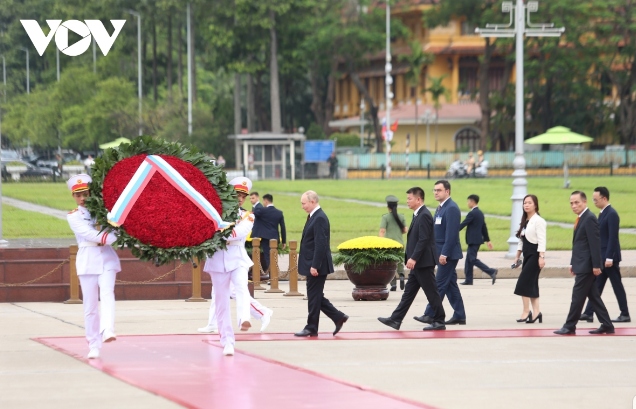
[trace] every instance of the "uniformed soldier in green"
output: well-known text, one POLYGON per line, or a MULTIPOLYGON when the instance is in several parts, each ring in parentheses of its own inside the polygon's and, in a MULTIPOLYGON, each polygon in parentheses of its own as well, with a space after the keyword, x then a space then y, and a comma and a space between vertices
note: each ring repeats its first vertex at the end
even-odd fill
MULTIPOLYGON (((380 237, 385 237, 397 241, 404 246, 403 235, 407 232, 407 228, 405 224, 405 218, 403 214, 396 213, 399 199, 396 196, 390 195, 385 198, 389 212, 383 215, 381 220, 379 234, 380 237)), ((403 263, 398 263, 397 271, 400 281, 400 288, 404 290, 404 267, 403 263)), ((391 282, 391 291, 396 291, 396 279, 395 276, 391 282)))

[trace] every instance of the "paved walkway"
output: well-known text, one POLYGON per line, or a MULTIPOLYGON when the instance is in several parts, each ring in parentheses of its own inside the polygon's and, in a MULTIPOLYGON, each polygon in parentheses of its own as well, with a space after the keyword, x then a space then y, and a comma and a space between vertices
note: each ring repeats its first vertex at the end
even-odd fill
MULTIPOLYGON (((220 381, 230 386, 243 382, 258 393, 232 407, 238 409, 259 409, 271 394, 288 394, 296 399, 298 372, 290 371, 264 374, 258 378, 218 379, 218 374, 239 373, 249 356, 307 371, 359 389, 413 401, 439 408, 574 408, 578 409, 631 408, 636 391, 636 353, 634 336, 588 336, 587 331, 599 323, 580 323, 576 336, 558 337, 550 333, 563 324, 569 307, 573 279, 540 280, 543 324, 515 323, 521 312, 521 300, 512 293, 517 280, 500 280, 493 286, 485 280, 477 281, 475 286, 461 289, 467 312, 467 326, 449 327, 444 338, 427 339, 420 337, 423 325, 411 318, 422 313, 426 303, 423 295, 419 295, 398 332, 379 324, 377 317, 388 316, 398 303, 401 291, 391 293, 388 301, 354 302, 351 296, 352 284, 346 281, 328 281, 324 295, 351 317, 336 340, 332 337, 333 324, 322 315, 318 339, 286 341, 290 334, 301 329, 306 321, 307 302, 300 297, 286 297, 281 294, 257 292, 256 297, 275 312, 265 335, 273 340, 257 341, 260 336, 252 330, 237 341, 235 358, 219 357, 216 336, 197 334, 195 329, 206 324, 209 303, 174 300, 148 301, 118 301, 116 305, 116 329, 120 339, 103 347, 101 360, 91 365, 33 340, 40 337, 76 337, 82 355, 87 352, 83 337, 83 306, 58 303, 2 303, 0 310, 0 409, 40 408, 61 409, 89 406, 93 409, 131 408, 154 409, 189 407, 230 407, 220 394, 210 393, 200 406, 187 406, 179 397, 179 390, 166 385, 166 398, 144 385, 136 385, 135 380, 117 376, 119 359, 126 354, 129 371, 149 369, 135 352, 157 357, 151 363, 158 371, 172 375, 175 383, 183 382, 196 373, 198 387, 212 392, 220 381), (198 344, 190 351, 201 355, 201 360, 183 361, 190 348, 178 342, 149 343, 141 336, 187 334, 198 344), (486 330, 502 334, 528 333, 521 337, 482 337, 486 330), (216 362, 216 366, 204 367, 210 362, 216 362), (245 336, 257 338, 248 342, 245 336)), ((327 390, 317 385, 311 394, 303 395, 295 408, 327 409, 322 399, 327 390)), ((636 277, 624 280, 631 308, 636 305, 636 277)), ((613 292, 608 288, 603 297, 613 318, 619 313, 613 292)), ((636 323, 616 325, 624 332, 634 331, 636 323)), ((329 409, 345 409, 344 401, 329 404, 329 409)), ((299 291, 306 293, 305 285, 301 281, 299 291)), ((445 301, 447 315, 453 311, 445 301)))

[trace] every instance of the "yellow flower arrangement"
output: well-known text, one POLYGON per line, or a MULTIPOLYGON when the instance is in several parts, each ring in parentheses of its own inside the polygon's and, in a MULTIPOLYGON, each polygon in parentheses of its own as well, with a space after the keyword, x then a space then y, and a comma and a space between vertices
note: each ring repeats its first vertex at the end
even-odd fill
POLYGON ((388 238, 375 236, 365 236, 352 239, 348 240, 340 244, 337 248, 339 250, 353 250, 374 249, 378 249, 401 248, 403 247, 400 243, 394 240, 388 238))
POLYGON ((339 252, 332 258, 335 265, 344 264, 354 272, 360 274, 369 266, 387 262, 404 262, 404 250, 402 245, 398 242, 394 240, 382 237, 372 236, 363 236, 343 242, 337 248, 339 252))

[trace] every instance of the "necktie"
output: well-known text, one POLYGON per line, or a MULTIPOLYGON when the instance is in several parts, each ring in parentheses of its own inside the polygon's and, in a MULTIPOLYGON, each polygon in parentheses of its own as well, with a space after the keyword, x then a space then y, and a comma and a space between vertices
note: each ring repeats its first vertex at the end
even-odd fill
POLYGON ((580 219, 580 217, 577 217, 574 224, 574 229, 576 230, 578 224, 580 219))
POLYGON ((441 209, 441 205, 439 205, 436 210, 435 213, 436 216, 440 211, 441 209))

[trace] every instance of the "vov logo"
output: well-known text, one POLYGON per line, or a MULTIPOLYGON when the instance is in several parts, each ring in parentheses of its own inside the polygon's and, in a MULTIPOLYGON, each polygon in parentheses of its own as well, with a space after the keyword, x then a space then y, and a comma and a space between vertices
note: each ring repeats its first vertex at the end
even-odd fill
POLYGON ((114 42, 127 20, 109 20, 115 29, 112 36, 109 35, 106 29, 100 20, 86 20, 82 22, 78 20, 69 20, 62 23, 62 20, 46 20, 50 30, 48 35, 45 35, 40 26, 36 20, 20 20, 24 28, 40 56, 42 56, 54 35, 57 48, 63 53, 69 56, 77 56, 82 54, 91 46, 91 34, 105 57, 108 54, 114 42), (69 46, 68 41, 68 37, 69 29, 83 38, 81 40, 69 46))

